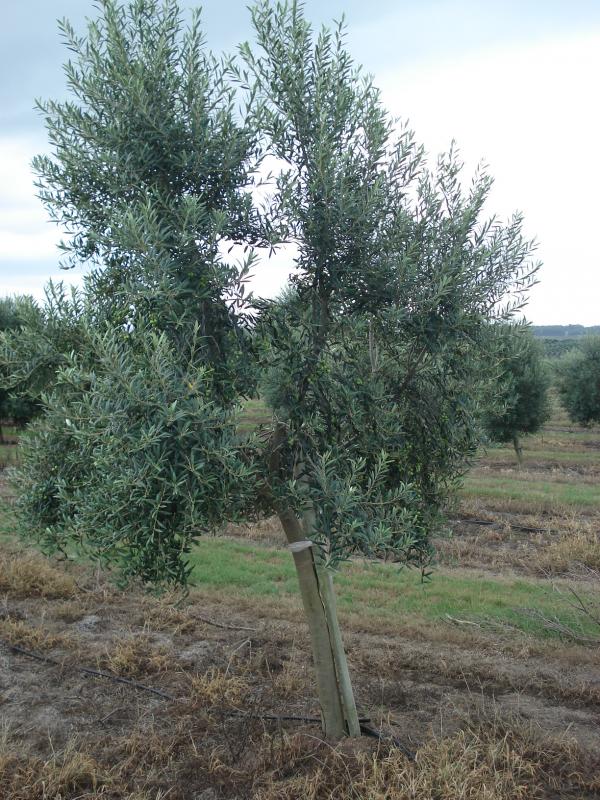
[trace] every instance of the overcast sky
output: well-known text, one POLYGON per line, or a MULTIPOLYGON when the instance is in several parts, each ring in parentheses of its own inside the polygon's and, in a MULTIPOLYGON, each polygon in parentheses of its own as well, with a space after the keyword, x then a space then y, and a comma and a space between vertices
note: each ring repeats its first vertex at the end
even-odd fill
MULTIPOLYGON (((319 0, 306 0, 307 15, 317 24, 346 14, 351 52, 375 77, 391 113, 409 121, 433 159, 455 139, 469 169, 484 159, 496 181, 488 211, 507 217, 514 209, 524 211, 526 233, 539 241, 538 257, 544 262, 538 286, 533 290, 526 316, 535 324, 600 324, 599 216, 600 158, 600 105, 597 98, 600 73, 600 0, 319 0)), ((41 297, 48 278, 78 281, 81 273, 59 271, 56 244, 59 234, 35 196, 29 164, 33 155, 47 149, 44 125, 33 109, 34 98, 64 98, 63 62, 67 55, 57 33, 56 19, 65 16, 82 32, 86 16, 95 16, 93 0, 2 0, 3 21, 0 38, 0 294, 27 293, 41 297)), ((233 50, 238 42, 251 36, 246 0, 204 0, 204 17, 207 41, 214 50, 233 50)), ((274 294, 285 280, 289 265, 284 254, 262 269, 255 286, 260 293, 274 294)), ((195 4, 181 0, 186 8, 195 4)))

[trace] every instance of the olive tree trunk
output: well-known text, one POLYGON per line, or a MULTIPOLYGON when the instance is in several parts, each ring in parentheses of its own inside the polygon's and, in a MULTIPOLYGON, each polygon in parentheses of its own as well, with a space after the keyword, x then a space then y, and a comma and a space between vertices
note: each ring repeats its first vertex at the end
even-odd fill
POLYGON ((523 450, 519 436, 515 434, 512 439, 514 448, 517 458, 519 468, 521 468, 523 461, 523 450))
POLYGON ((279 517, 294 558, 302 600, 309 627, 316 675, 316 681, 324 733, 329 738, 340 738, 346 735, 356 737, 361 735, 359 722, 337 615, 335 596, 331 572, 319 566, 315 560, 314 549, 306 532, 310 516, 305 517, 304 526, 292 511, 279 511, 279 517))

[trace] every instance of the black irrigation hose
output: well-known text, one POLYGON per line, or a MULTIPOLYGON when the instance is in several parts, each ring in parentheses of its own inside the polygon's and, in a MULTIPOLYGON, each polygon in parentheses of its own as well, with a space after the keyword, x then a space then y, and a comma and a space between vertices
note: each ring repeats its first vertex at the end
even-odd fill
POLYGON ((366 735, 383 741, 388 740, 392 743, 394 747, 401 751, 406 757, 406 758, 412 762, 416 762, 416 754, 410 750, 396 737, 386 733, 364 722, 364 723, 359 720, 361 732, 366 735))
MULTIPOLYGON (((100 670, 78 665, 71 668, 96 677, 100 677, 132 687, 136 689, 148 692, 172 702, 182 702, 179 698, 156 688, 100 670)), ((416 756, 399 739, 372 726, 370 717, 360 717, 359 721, 361 732, 366 735, 381 740, 388 740, 411 761, 416 761, 416 756)), ((321 722, 321 718, 313 716, 265 714, 259 714, 233 710, 223 712, 226 716, 242 718, 251 718, 282 722, 286 721, 299 722, 321 722)), ((0 643, 15 653, 55 666, 64 666, 60 661, 28 650, 0 639, 0 643)))
MULTIPOLYGON (((103 671, 83 666, 76 665, 72 668, 84 673, 97 677, 102 677, 120 683, 131 686, 137 689, 152 693, 158 696, 171 701, 178 701, 174 696, 153 687, 103 671)), ((3 644, 14 652, 31 658, 36 660, 56 666, 64 666, 61 662, 46 656, 34 653, 16 645, 0 640, 3 644)))

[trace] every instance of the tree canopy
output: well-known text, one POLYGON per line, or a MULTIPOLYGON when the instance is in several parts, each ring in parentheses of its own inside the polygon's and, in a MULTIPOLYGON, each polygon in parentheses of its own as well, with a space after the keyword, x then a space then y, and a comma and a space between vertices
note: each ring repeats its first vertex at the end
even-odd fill
POLYGON ((492 441, 501 443, 512 442, 520 463, 522 459, 521 436, 536 433, 549 418, 550 410, 548 391, 550 384, 550 376, 542 357, 541 347, 526 327, 499 326, 493 333, 493 342, 499 359, 498 372, 498 379, 484 417, 485 428, 492 441))
POLYGON ((564 355, 557 365, 559 393, 562 402, 572 421, 588 426, 594 423, 600 423, 600 336, 591 336, 582 340, 580 347, 564 355))
MULTIPOLYGON (((41 349, 57 356, 44 398, 45 414, 27 438, 21 473, 21 513, 27 528, 48 547, 77 547, 149 582, 189 580, 188 555, 197 536, 232 520, 277 513, 292 550, 311 633, 326 733, 359 732, 334 603, 331 572, 356 552, 427 566, 443 503, 475 447, 485 335, 491 321, 510 317, 523 303, 537 268, 517 214, 505 224, 483 215, 492 179, 481 169, 466 190, 455 146, 431 168, 411 131, 390 117, 374 84, 351 60, 343 25, 314 32, 299 2, 275 5, 262 0, 251 7, 256 43, 242 45, 238 62, 214 57, 205 45, 198 13, 186 28, 176 0, 133 0, 128 5, 102 0, 99 17, 81 38, 64 22, 61 27, 74 59, 65 66, 71 100, 41 104, 54 152, 35 161, 41 197, 53 218, 70 233, 62 248, 72 263, 91 263, 82 295, 55 303, 62 337, 41 349), (250 267, 260 268, 253 249, 284 243, 296 245, 292 288, 284 302, 255 298, 244 290, 250 267), (267 372, 272 423, 246 437, 235 424, 245 399, 267 372), (260 164, 273 163, 274 178, 264 202, 255 191, 260 164), (222 251, 237 242, 250 252, 242 264, 231 263, 222 251)), ((5 338, 5 353, 25 346, 27 358, 11 362, 45 365, 32 336, 5 338)))
MULTIPOLYGON (((3 437, 2 426, 2 421, 11 421, 19 427, 31 421, 39 411, 39 404, 35 398, 27 394, 25 384, 14 380, 13 371, 8 365, 0 364, 0 441, 3 437)), ((39 312, 29 297, 0 298, 0 333, 20 333, 24 323, 23 315, 33 317, 39 312)))

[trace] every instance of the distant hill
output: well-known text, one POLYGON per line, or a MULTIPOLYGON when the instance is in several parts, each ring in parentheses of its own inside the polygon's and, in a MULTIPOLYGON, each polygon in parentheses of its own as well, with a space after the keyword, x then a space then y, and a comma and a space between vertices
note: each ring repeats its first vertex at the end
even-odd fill
POLYGON ((566 339, 567 338, 579 338, 586 335, 592 334, 596 335, 600 334, 600 325, 591 326, 575 325, 543 325, 541 326, 531 326, 531 330, 534 336, 540 338, 566 339))

